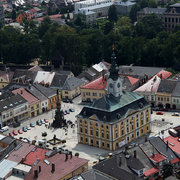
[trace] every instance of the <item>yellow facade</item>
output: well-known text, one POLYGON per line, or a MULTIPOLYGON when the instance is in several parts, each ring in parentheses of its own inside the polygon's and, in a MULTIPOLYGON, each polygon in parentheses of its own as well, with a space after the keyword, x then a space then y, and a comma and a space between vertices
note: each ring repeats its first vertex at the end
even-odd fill
POLYGON ((34 104, 30 105, 29 114, 30 112, 29 116, 30 118, 33 117, 37 116, 42 113, 40 100, 39 102, 38 102, 34 104))
POLYGON ((161 93, 157 92, 156 95, 156 106, 163 106, 165 108, 171 108, 172 104, 172 98, 171 94, 163 93, 161 93))
MULTIPOLYGON (((49 98, 48 99, 48 108, 49 110, 57 108, 56 107, 57 99, 57 95, 55 95, 49 98)), ((59 93, 59 103, 61 103, 61 96, 59 93)))
POLYGON ((9 83, 6 79, 1 76, 0 77, 0 89, 1 89, 7 86, 9 83))
POLYGON ((62 90, 62 97, 63 99, 67 99, 71 100, 78 96, 79 94, 80 96, 81 91, 80 90, 80 86, 72 90, 62 90))
POLYGON ((86 163, 82 166, 72 172, 68 174, 59 180, 67 180, 82 173, 87 171, 88 169, 88 162, 86 163))
POLYGON ((87 119, 85 119, 78 117, 78 134, 79 142, 85 144, 105 149, 110 150, 114 150, 118 149, 121 145, 131 142, 145 134, 150 132, 151 128, 150 123, 151 119, 150 116, 150 108, 149 106, 145 108, 141 110, 143 111, 133 112, 126 118, 114 123, 113 124, 96 120, 96 117, 91 117, 87 119))
POLYGON ((107 94, 105 90, 103 89, 104 90, 94 89, 89 89, 81 88, 81 93, 82 101, 94 102, 92 101, 99 99, 105 95, 106 94, 107 94))

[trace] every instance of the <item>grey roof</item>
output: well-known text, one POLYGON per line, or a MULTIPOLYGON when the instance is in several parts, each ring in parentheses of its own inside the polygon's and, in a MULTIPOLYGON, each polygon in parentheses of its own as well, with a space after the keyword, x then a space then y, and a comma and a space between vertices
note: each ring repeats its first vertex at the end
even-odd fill
POLYGON ((40 100, 42 101, 47 100, 47 97, 43 94, 37 89, 32 85, 29 86, 25 88, 28 92, 29 92, 34 96, 40 100))
POLYGON ((172 96, 179 97, 180 95, 180 82, 179 80, 176 84, 176 85, 172 93, 172 96))
POLYGON ((136 168, 137 169, 140 169, 144 167, 140 160, 131 156, 128 158, 124 157, 126 156, 125 153, 122 153, 115 155, 110 158, 105 160, 94 166, 93 165, 93 169, 95 169, 101 172, 119 180, 135 180, 144 179, 139 177, 134 173, 132 172, 131 168, 132 166, 136 168), (130 160, 133 159, 133 161, 130 160), (136 164, 136 167, 135 166, 136 164))
POLYGON ((86 172, 85 172, 78 176, 72 178, 69 180, 112 180, 112 179, 105 175, 101 174, 102 173, 95 171, 97 170, 92 169, 90 170, 89 170, 86 172))
POLYGON ((151 8, 145 7, 147 8, 144 8, 140 11, 137 13, 151 14, 163 14, 166 10, 166 8, 151 8))
POLYGON ((80 79, 75 77, 71 77, 67 79, 66 80, 62 89, 65 90, 72 90, 78 87, 79 86, 85 84, 83 83, 85 82, 80 79))
POLYGON ((70 76, 72 72, 71 71, 59 70, 55 70, 52 72, 56 72, 56 74, 61 75, 65 75, 70 76))
POLYGON ((178 156, 173 152, 171 148, 169 148, 169 146, 159 137, 154 137, 149 140, 150 142, 160 153, 165 155, 169 161, 177 158, 178 156))
POLYGON ((161 81, 158 88, 157 92, 166 93, 167 93, 171 94, 173 91, 176 85, 177 81, 166 79, 165 80, 161 80, 161 81))
POLYGON ((3 92, 0 96, 0 100, 6 99, 14 95, 12 92, 3 92))
POLYGON ((180 7, 180 3, 176 3, 171 5, 169 6, 171 7, 180 7))
POLYGON ((15 141, 16 141, 14 138, 7 136, 1 140, 0 141, 1 142, 6 144, 10 144, 15 141))
POLYGON ((8 160, 5 159, 1 161, 0 164, 0 179, 4 179, 13 169, 17 164, 18 163, 8 160))
POLYGON ((0 102, 0 112, 6 111, 10 109, 20 105, 21 104, 23 104, 27 102, 25 99, 18 94, 16 95, 15 95, 5 99, 2 99, 0 102))
POLYGON ((129 76, 121 76, 123 75, 120 76, 123 87, 124 90, 128 91, 132 91, 136 89, 138 86, 139 88, 139 81, 138 81, 134 84, 132 85, 128 77, 129 76))
POLYGON ((56 91, 50 88, 48 88, 38 84, 34 84, 33 86, 38 90, 45 96, 49 98, 50 97, 56 95, 56 91))
POLYGON ((162 67, 151 67, 135 66, 120 66, 119 69, 119 73, 122 74, 135 75, 140 76, 149 75, 147 76, 151 77, 155 75, 163 69, 162 67))
POLYGON ((103 121, 107 123, 113 123, 121 120, 127 117, 131 114, 139 111, 142 111, 143 108, 150 106, 146 100, 141 96, 140 96, 133 92, 124 92, 124 94, 120 97, 115 97, 112 95, 106 95, 103 97, 95 101, 94 102, 92 105, 86 106, 84 107, 78 116, 80 117, 89 118, 95 115, 99 121, 103 121))
POLYGON ((56 87, 54 88, 62 89, 65 82, 68 77, 68 75, 64 74, 60 74, 56 73, 51 84, 51 87, 56 87))

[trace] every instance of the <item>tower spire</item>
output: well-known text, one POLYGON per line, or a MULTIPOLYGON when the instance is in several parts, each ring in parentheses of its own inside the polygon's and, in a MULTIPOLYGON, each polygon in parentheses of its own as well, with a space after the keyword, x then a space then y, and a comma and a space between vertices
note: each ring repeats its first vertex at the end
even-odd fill
POLYGON ((113 80, 117 80, 119 76, 118 73, 119 70, 116 62, 116 57, 114 51, 114 43, 112 46, 112 52, 113 50, 111 57, 111 66, 109 72, 110 70, 110 74, 109 78, 112 78, 113 80))

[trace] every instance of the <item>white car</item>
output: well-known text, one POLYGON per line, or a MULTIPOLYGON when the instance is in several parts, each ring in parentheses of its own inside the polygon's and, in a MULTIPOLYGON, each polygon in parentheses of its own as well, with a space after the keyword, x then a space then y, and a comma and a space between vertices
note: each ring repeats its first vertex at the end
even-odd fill
POLYGON ((26 127, 27 130, 31 130, 31 128, 28 124, 26 127))
POLYGON ((179 116, 179 113, 176 112, 171 115, 173 116, 179 116))
POLYGON ((45 122, 42 118, 41 120, 41 123, 44 124, 45 124, 45 122))

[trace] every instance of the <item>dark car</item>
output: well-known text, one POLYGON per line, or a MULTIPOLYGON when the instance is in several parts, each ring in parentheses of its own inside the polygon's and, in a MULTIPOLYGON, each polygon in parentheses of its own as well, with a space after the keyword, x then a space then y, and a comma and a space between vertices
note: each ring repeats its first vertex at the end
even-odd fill
POLYGON ((35 124, 31 122, 30 125, 30 127, 35 127, 35 124))
POLYGON ((63 102, 68 103, 69 103, 69 100, 68 99, 64 99, 63 102))
POLYGON ((72 108, 69 109, 70 112, 74 112, 75 110, 72 108))
POLYGON ((25 127, 24 127, 21 129, 25 132, 27 132, 27 128, 25 127))
POLYGON ((164 108, 161 108, 160 111, 166 111, 167 113, 168 109, 164 108))
POLYGON ((41 120, 37 120, 39 121, 36 121, 36 124, 40 126, 42 125, 42 124, 41 120))

